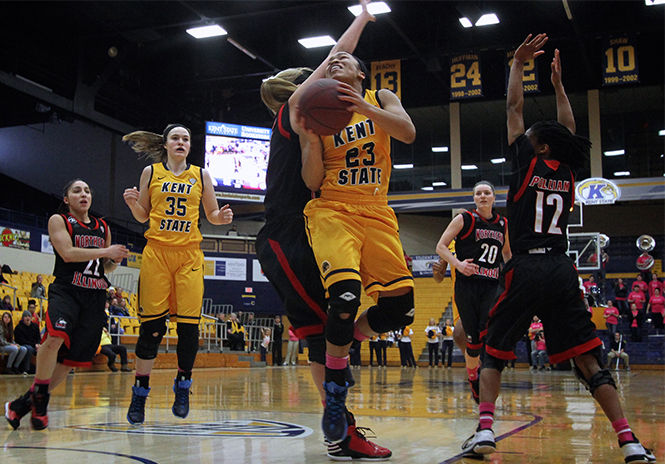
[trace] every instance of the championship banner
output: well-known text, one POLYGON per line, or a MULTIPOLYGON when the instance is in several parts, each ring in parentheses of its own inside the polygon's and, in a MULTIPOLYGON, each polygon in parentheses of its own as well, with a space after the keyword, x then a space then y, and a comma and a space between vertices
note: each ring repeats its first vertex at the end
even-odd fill
POLYGON ((247 260, 243 258, 221 258, 205 258, 204 278, 212 280, 246 281, 247 273, 247 260))
POLYGON ((639 71, 634 38, 627 36, 608 38, 605 42, 603 49, 603 67, 602 86, 610 86, 634 83, 639 83, 639 71))
POLYGON ((17 229, 8 228, 6 227, 0 226, 0 246, 28 250, 30 242, 30 232, 17 229))
POLYGON ((473 53, 469 53, 452 57, 450 63, 450 82, 451 100, 455 100, 479 97, 483 95, 479 56, 473 53))
POLYGON ((432 265, 440 260, 438 255, 414 255, 416 256, 411 256, 412 260, 412 271, 413 277, 433 277, 432 265))
MULTIPOLYGON (((523 94, 532 94, 540 92, 539 83, 539 76, 537 67, 535 64, 535 59, 532 59, 525 62, 523 68, 523 94)), ((505 72, 506 94, 507 92, 510 71, 513 61, 515 50, 511 50, 506 52, 505 72)))
POLYGON ((268 280, 264 274, 258 259, 253 259, 252 262, 252 280, 255 282, 268 282, 268 280))
POLYGON ((391 60, 389 61, 380 61, 371 63, 370 89, 374 90, 387 89, 395 93, 401 101, 401 64, 400 60, 391 60))
POLYGON ((129 254, 126 262, 128 267, 134 268, 138 268, 140 269, 142 261, 142 254, 140 253, 133 252, 129 252, 129 254))

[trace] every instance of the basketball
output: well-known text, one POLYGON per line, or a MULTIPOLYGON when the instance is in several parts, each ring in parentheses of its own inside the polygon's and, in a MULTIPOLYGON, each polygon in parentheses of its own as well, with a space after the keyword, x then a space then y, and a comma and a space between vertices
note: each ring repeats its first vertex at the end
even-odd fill
POLYGON ((338 89, 340 82, 334 79, 324 78, 316 81, 304 91, 300 98, 299 105, 301 111, 305 118, 305 127, 310 130, 319 135, 334 135, 344 128, 348 123, 352 117, 353 113, 345 109, 351 104, 339 99, 340 93, 338 89))

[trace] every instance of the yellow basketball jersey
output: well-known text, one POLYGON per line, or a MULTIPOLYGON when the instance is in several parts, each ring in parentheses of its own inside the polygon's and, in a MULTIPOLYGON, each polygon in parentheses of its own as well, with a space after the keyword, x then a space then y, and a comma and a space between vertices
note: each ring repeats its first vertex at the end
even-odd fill
MULTIPOLYGON (((321 189, 321 197, 325 199, 350 202, 387 202, 387 195, 391 171, 390 144, 390 136, 370 119, 360 113, 354 113, 348 125, 336 135, 322 137, 325 175, 321 189)), ((365 90, 364 100, 372 105, 380 107, 374 90, 365 90)))
POLYGON ((200 244, 202 238, 199 228, 199 207, 203 191, 202 168, 191 165, 177 177, 168 168, 165 163, 154 163, 152 167, 152 173, 149 185, 149 192, 151 207, 149 228, 145 234, 147 239, 163 246, 191 246, 200 244))

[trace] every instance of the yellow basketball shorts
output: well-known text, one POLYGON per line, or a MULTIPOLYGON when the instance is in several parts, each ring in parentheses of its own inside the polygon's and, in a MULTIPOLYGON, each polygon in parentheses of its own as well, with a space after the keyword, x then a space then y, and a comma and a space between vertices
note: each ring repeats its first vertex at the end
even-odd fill
POLYGON ((319 198, 309 201, 304 210, 309 242, 312 247, 326 290, 335 283, 345 280, 360 280, 367 295, 377 300, 380 292, 406 287, 413 287, 413 277, 406 264, 403 249, 399 237, 398 223, 393 210, 385 204, 367 204, 357 205, 319 198))
POLYGON ((204 255, 198 246, 185 248, 177 247, 166 247, 148 243, 145 247, 143 253, 139 281, 139 315, 141 322, 157 319, 170 313, 170 320, 182 323, 198 324, 200 319, 204 289, 204 255))

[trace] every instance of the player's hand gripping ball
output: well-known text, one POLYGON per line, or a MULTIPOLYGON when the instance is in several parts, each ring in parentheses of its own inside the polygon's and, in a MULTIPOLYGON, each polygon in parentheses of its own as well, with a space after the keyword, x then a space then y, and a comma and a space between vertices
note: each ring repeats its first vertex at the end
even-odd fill
POLYGON ((340 100, 339 97, 342 93, 338 91, 340 82, 334 79, 324 78, 316 81, 306 88, 300 98, 298 106, 305 120, 305 128, 319 135, 333 135, 340 132, 349 122, 353 113, 347 110, 351 103, 340 100))

